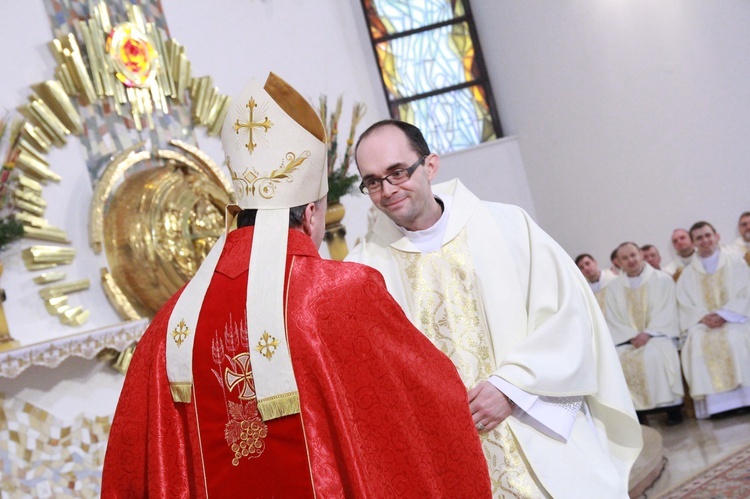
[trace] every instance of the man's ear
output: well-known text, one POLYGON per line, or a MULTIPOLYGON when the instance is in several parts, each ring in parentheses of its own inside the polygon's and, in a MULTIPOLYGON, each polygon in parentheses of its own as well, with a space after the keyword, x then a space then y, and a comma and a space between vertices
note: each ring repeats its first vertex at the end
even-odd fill
POLYGON ((311 202, 306 205, 303 215, 302 220, 302 229, 308 236, 312 237, 313 231, 313 220, 315 216, 320 216, 317 212, 315 203, 311 202))
POLYGON ((438 172, 439 168, 439 162, 440 160, 438 155, 434 153, 430 153, 425 160, 424 168, 427 170, 428 180, 432 181, 436 176, 438 172))

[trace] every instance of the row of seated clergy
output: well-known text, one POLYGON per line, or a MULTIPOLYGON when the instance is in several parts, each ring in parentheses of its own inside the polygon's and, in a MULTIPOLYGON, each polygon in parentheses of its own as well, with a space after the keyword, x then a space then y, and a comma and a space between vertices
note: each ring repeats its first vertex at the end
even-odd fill
MULTIPOLYGON (((680 373, 681 366, 695 406, 696 417, 702 418, 739 407, 750 406, 750 323, 746 322, 750 314, 750 269, 738 252, 719 248, 715 230, 706 222, 700 222, 691 229, 698 253, 684 269, 675 287, 668 275, 645 264, 634 243, 624 243, 617 249, 624 270, 617 279, 609 283, 605 300, 606 318, 621 360, 636 409, 640 411, 678 405, 683 395, 680 373), (676 343, 679 336, 682 346, 680 363, 677 359, 676 343)), ((675 421, 673 412, 669 420, 675 421)))
MULTIPOLYGON (((695 247, 688 231, 684 229, 678 228, 673 231, 671 241, 677 255, 675 259, 661 269, 670 274, 677 281, 682 271, 692 260, 696 253, 695 247)), ((736 253, 743 258, 748 265, 750 265, 750 212, 744 212, 739 216, 738 227, 739 237, 733 242, 723 247, 722 250, 736 253)))

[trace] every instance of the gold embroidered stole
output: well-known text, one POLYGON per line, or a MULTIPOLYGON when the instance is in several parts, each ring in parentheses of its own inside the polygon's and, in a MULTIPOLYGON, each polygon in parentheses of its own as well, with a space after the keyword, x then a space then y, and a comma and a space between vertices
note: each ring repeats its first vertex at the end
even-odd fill
MULTIPOLYGON (((465 228, 460 234, 439 251, 428 253, 409 253, 390 248, 398 266, 409 309, 416 326, 443 352, 453 361, 465 385, 471 387, 486 379, 494 372, 496 364, 494 357, 491 338, 483 309, 478 280, 470 254, 465 228)), ((487 459, 495 497, 545 497, 533 477, 507 422, 503 422, 492 431, 481 436, 484 452, 487 459)))
MULTIPOLYGON (((727 391, 736 387, 738 383, 735 376, 734 363, 725 327, 714 329, 709 329, 702 335, 701 346, 712 383, 717 392, 727 391)), ((712 274, 701 274, 701 286, 704 301, 707 309, 711 312, 718 310, 728 301, 728 291, 726 283, 726 265, 712 274)))
MULTIPOLYGON (((645 347, 629 349, 619 355, 626 381, 636 409, 647 408, 652 406, 650 394, 646 382, 644 351, 645 347)), ((649 321, 648 308, 648 295, 645 283, 636 289, 625 287, 625 295, 628 313, 633 328, 639 333, 645 330, 649 321)))
POLYGON ((597 302, 603 314, 606 316, 606 288, 601 288, 600 290, 594 293, 597 302))

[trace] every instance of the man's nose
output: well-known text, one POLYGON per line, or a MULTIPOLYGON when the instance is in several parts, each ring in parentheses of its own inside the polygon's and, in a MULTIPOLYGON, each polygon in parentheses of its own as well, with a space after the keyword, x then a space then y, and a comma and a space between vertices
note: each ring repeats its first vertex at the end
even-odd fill
POLYGON ((386 179, 385 178, 382 182, 382 194, 387 197, 388 197, 394 193, 398 188, 398 187, 393 185, 386 179))

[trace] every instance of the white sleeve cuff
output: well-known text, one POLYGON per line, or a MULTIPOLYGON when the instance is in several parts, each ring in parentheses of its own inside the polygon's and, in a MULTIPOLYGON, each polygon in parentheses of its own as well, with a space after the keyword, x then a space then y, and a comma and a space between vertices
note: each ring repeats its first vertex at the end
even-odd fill
POLYGON ((748 319, 748 317, 728 310, 721 309, 714 312, 726 321, 730 323, 735 323, 744 324, 748 319))
POLYGON ((566 442, 569 437, 578 412, 583 400, 583 396, 567 397, 542 397, 528 393, 496 375, 492 375, 488 380, 495 387, 512 400, 517 407, 514 411, 519 410, 526 414, 513 414, 519 419, 536 428, 544 433, 566 442), (532 419, 524 416, 529 415, 532 419))

